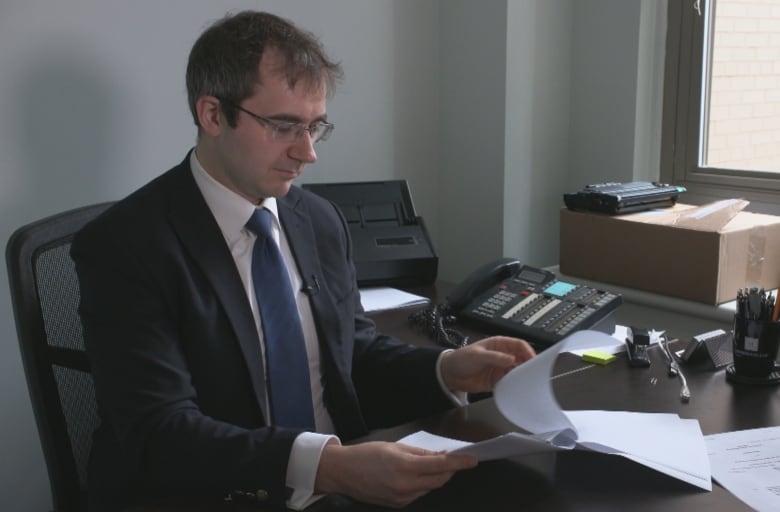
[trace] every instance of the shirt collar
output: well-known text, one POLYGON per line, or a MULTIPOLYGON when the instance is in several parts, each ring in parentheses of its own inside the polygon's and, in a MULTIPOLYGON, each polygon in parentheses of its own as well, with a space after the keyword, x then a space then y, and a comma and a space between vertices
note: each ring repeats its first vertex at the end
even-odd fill
MULTIPOLYGON (((195 181, 218 224, 227 242, 231 246, 240 238, 246 236, 245 226, 257 206, 229 189, 214 179, 203 167, 197 159, 196 151, 192 150, 190 157, 190 164, 195 181)), ((265 199, 261 205, 269 210, 276 220, 276 225, 279 226, 278 209, 276 198, 271 197, 265 199)))

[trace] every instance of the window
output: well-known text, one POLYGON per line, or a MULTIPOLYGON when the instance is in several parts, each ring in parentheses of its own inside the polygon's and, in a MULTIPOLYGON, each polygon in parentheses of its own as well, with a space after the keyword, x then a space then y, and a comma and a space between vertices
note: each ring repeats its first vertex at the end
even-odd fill
POLYGON ((775 209, 780 202, 780 2, 773 0, 669 0, 664 85, 664 103, 661 164, 661 180, 685 186, 699 202, 725 197, 744 197, 755 204, 754 210, 780 213, 775 209))

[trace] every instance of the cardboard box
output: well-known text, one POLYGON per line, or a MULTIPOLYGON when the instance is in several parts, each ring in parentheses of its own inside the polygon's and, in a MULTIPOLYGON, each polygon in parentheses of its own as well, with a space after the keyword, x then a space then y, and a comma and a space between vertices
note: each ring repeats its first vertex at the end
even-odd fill
POLYGON ((774 289, 780 284, 780 217, 741 211, 749 203, 741 200, 725 200, 697 207, 679 204, 671 208, 617 216, 562 209, 560 221, 560 270, 563 274, 619 285, 711 304, 717 304, 734 300, 738 289, 753 286, 774 289))

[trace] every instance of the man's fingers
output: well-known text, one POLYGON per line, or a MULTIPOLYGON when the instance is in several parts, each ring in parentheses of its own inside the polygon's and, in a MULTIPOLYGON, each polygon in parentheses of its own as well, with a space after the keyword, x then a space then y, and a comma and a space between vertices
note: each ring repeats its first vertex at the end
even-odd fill
POLYGON ((408 447, 415 451, 409 453, 410 457, 408 460, 408 470, 419 475, 433 475, 453 472, 474 467, 478 464, 477 458, 471 455, 461 454, 450 454, 443 452, 434 452, 427 450, 412 447, 408 447))

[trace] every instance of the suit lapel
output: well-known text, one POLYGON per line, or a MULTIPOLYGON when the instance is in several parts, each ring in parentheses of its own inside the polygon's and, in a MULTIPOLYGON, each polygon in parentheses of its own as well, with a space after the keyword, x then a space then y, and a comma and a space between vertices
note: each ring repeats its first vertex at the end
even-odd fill
MULTIPOLYGON (((319 276, 320 270, 319 261, 316 252, 316 246, 314 242, 314 232, 308 217, 297 195, 291 191, 285 197, 277 200, 279 217, 305 287, 314 287, 314 278, 319 276)), ((313 292, 310 296, 316 296, 313 292)))
POLYGON ((328 287, 328 282, 324 276, 311 214, 301 196, 302 192, 293 186, 289 193, 278 201, 280 219, 302 278, 311 288, 309 295, 312 312, 318 332, 325 404, 329 411, 337 432, 345 438, 353 438, 366 433, 366 429, 351 379, 352 352, 343 345, 350 342, 348 334, 344 332, 344 322, 354 322, 354 319, 344 318, 344 311, 338 307, 328 287))
POLYGON ((288 240, 302 279, 310 291, 308 294, 319 336, 321 349, 329 351, 331 356, 338 360, 339 348, 343 335, 339 326, 339 322, 335 320, 339 316, 339 312, 326 288, 318 253, 315 235, 310 216, 300 196, 300 191, 293 186, 287 195, 278 200, 280 220, 288 240))
POLYGON ((172 172, 176 174, 170 197, 170 221, 183 246, 213 287, 235 332, 249 372, 258 404, 265 418, 268 418, 265 387, 265 378, 259 341, 255 322, 239 275, 235 266, 235 262, 226 245, 222 233, 192 176, 188 156, 182 164, 172 172))

